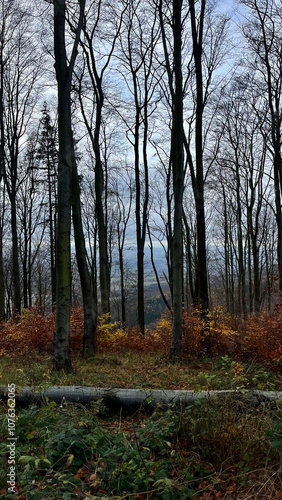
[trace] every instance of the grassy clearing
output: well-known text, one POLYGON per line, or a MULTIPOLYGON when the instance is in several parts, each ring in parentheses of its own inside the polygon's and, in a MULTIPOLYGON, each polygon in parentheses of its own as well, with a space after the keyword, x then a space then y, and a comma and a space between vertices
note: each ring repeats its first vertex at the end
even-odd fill
POLYGON ((232 360, 229 356, 218 356, 213 359, 191 359, 175 364, 169 363, 168 357, 162 354, 151 354, 127 352, 115 354, 98 354, 96 358, 90 361, 74 356, 73 363, 74 370, 72 374, 58 373, 52 373, 52 362, 50 356, 36 354, 32 356, 16 357, 4 356, 0 357, 0 385, 6 385, 13 382, 19 387, 26 386, 45 388, 54 385, 74 385, 100 387, 116 387, 168 389, 216 390, 220 389, 251 388, 269 390, 282 390, 282 377, 278 374, 268 370, 257 363, 245 363, 232 360))

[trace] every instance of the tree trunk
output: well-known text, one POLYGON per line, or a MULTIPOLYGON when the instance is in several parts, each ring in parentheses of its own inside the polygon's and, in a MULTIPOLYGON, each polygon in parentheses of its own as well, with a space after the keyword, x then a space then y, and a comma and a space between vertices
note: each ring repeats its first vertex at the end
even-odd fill
POLYGON ((135 181, 135 186, 136 190, 135 195, 135 209, 136 231, 137 257, 137 323, 143 336, 145 333, 144 299, 144 247, 142 239, 141 209, 141 189, 140 185, 139 150, 139 146, 140 124, 141 120, 140 116, 141 110, 139 105, 138 96, 137 75, 133 72, 132 74, 134 87, 135 109, 135 119, 134 142, 134 147, 135 181))
POLYGON ((163 300, 165 305, 169 311, 171 311, 171 307, 163 291, 160 281, 157 269, 155 265, 154 259, 153 246, 150 230, 149 224, 147 224, 147 232, 149 240, 149 245, 151 258, 151 262, 155 275, 155 276, 160 294, 163 300))
POLYGON ((11 204, 11 217, 12 239, 12 264, 13 286, 13 315, 21 314, 21 296, 20 277, 19 260, 18 241, 17 228, 16 205, 16 191, 15 187, 12 187, 11 192, 11 196, 10 200, 11 204))
POLYGON ((190 292, 193 304, 196 305, 196 298, 195 289, 193 283, 193 276, 192 263, 191 242, 190 228, 187 219, 186 215, 183 213, 183 219, 185 228, 186 236, 186 260, 187 272, 187 276, 189 283, 190 292))
POLYGON ((54 228, 56 224, 56 214, 53 214, 52 205, 52 194, 51 177, 50 162, 48 162, 48 185, 49 217, 49 223, 50 245, 50 257, 51 279, 51 286, 52 306, 56 305, 56 280, 55 251, 54 232, 54 228), (54 215, 54 221, 52 220, 54 215))
POLYGON ((275 198, 276 213, 277 231, 277 255, 278 271, 279 287, 279 291, 282 292, 282 220, 281 199, 280 184, 279 177, 279 173, 281 166, 281 157, 280 152, 276 151, 274 155, 274 176, 275 198))
MULTIPOLYGON (((151 411, 158 405, 166 407, 171 406, 177 409, 194 404, 204 399, 209 400, 221 400, 223 404, 229 400, 241 403, 243 408, 247 403, 255 407, 267 403, 276 405, 277 400, 282 402, 282 392, 275 391, 247 390, 244 394, 231 390, 222 390, 193 392, 193 390, 151 390, 119 388, 100 388, 72 386, 55 386, 43 391, 32 390, 30 387, 22 387, 20 393, 17 393, 15 398, 18 406, 28 405, 32 403, 43 404, 47 399, 61 405, 69 403, 84 405, 89 404, 95 401, 102 401, 103 405, 112 411, 118 411, 122 409, 129 411, 137 411, 141 406, 143 410, 151 411)), ((6 387, 0 385, 0 400, 6 400, 8 392, 6 387)))
POLYGON ((93 294, 93 290, 91 282, 91 277, 87 263, 85 241, 83 232, 80 197, 80 189, 76 162, 74 161, 72 172, 72 201, 73 221, 77 263, 80 276, 81 286, 83 299, 84 317, 83 355, 88 357, 90 356, 94 356, 95 352, 96 324, 97 324, 96 301, 93 294))
POLYGON ((206 227, 205 216, 204 193, 203 156, 203 113, 204 109, 203 90, 202 58, 203 46, 203 29, 206 1, 202 0, 201 5, 201 9, 198 30, 196 26, 196 21, 195 4, 194 0, 189 0, 191 23, 193 46, 193 56, 195 65, 196 83, 196 127, 195 146, 196 168, 196 176, 194 190, 195 203, 196 207, 197 231, 197 275, 198 297, 198 304, 201 308, 204 315, 209 307, 208 281, 207 270, 206 241, 206 227))
MULTIPOLYGON (((75 184, 77 192, 73 198, 75 225, 75 235, 77 247, 79 251, 78 259, 85 293, 86 280, 81 270, 85 259, 85 251, 84 239, 81 235, 81 227, 80 206, 78 201, 79 193, 77 178, 76 164, 71 119, 71 85, 73 69, 80 37, 84 12, 85 0, 79 0, 80 13, 75 38, 69 63, 67 58, 65 38, 65 0, 54 0, 54 41, 55 67, 58 91, 58 127, 59 149, 58 184, 58 206, 56 240, 56 318, 53 348, 53 365, 56 370, 63 369, 70 372, 72 368, 70 353, 70 321, 71 299, 71 251, 70 242, 72 189, 75 184)), ((88 300, 89 296, 86 294, 87 300, 84 306, 86 314, 85 324, 93 326, 93 310, 88 300)), ((89 333, 90 338, 93 333, 92 328, 89 333)))
POLYGON ((225 188, 223 183, 222 182, 223 202, 223 206, 224 228, 224 250, 225 272, 225 286, 226 306, 227 312, 230 312, 230 275, 229 270, 230 266, 229 251, 228 228, 228 225, 227 206, 225 188))
POLYGON ((174 52, 173 56, 175 72, 175 90, 173 102, 173 118, 171 148, 171 155, 173 174, 174 213, 173 218, 174 222, 172 247, 173 247, 172 263, 173 277, 173 315, 172 340, 170 350, 170 359, 174 361, 181 358, 182 322, 182 317, 183 307, 182 303, 183 293, 183 258, 182 235, 183 194, 184 186, 184 160, 183 137, 183 94, 182 71, 182 18, 181 14, 182 0, 173 0, 173 17, 174 23, 173 28, 174 52))
POLYGON ((107 229, 103 205, 104 179, 103 167, 102 165, 99 140, 100 140, 100 132, 102 116, 103 98, 103 94, 101 84, 99 81, 99 98, 97 103, 95 128, 93 144, 95 156, 95 184, 96 206, 96 214, 98 226, 99 254, 100 281, 101 303, 102 314, 110 314, 110 291, 109 287, 110 281, 110 276, 107 239, 107 229))
MULTIPOLYGON (((5 164, 4 166, 5 156, 5 151, 4 116, 3 94, 4 78, 4 71, 3 50, 4 38, 5 37, 1 36, 0 45, 0 185, 3 179, 5 164)), ((0 218, 0 322, 5 319, 5 290, 4 279, 3 256, 3 214, 1 209, 0 218)))
POLYGON ((120 276, 121 299, 121 317, 122 325, 125 326, 126 324, 126 296, 125 292, 124 271, 124 256, 123 254, 125 238, 125 231, 127 223, 126 221, 125 226, 125 227, 122 234, 121 231, 120 225, 121 219, 121 208, 120 211, 120 219, 117 225, 118 247, 119 264, 120 276))
POLYGON ((168 272, 168 283, 170 291, 171 299, 172 303, 173 291, 173 275, 172 264, 173 246, 172 241, 173 241, 172 218, 172 208, 170 188, 171 180, 172 169, 171 158, 170 159, 168 169, 168 173, 166 181, 166 191, 167 213, 166 235, 167 239, 167 253, 166 257, 168 272))
POLYGON ((119 247, 119 261, 120 275, 121 295, 121 320, 124 327, 126 324, 126 316, 125 297, 125 293, 124 274, 124 266, 123 253, 123 249, 119 247))
POLYGON ((2 218, 2 214, 0 214, 0 323, 5 320, 5 295, 4 278, 3 257, 3 235, 2 218))
POLYGON ((71 125, 71 107, 70 94, 71 76, 67 61, 65 41, 65 0, 54 0, 54 43, 55 65, 58 93, 58 127, 59 149, 58 182, 58 205, 56 243, 56 317, 53 347, 53 365, 56 370, 63 369, 67 371, 72 370, 70 352, 70 323, 71 301, 71 253, 70 242, 71 220, 71 189, 72 167, 74 160, 74 156, 71 125))
POLYGON ((246 314, 246 307, 245 274, 244 256, 243 247, 242 222, 242 211, 241 207, 240 186, 240 180, 239 163, 236 158, 236 188, 237 210, 237 221, 238 243, 238 294, 239 314, 243 313, 245 318, 246 314))

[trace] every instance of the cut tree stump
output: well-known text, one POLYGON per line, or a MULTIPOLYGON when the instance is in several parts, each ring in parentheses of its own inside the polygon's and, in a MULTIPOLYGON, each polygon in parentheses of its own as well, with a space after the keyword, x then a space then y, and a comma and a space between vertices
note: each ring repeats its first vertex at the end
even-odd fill
MULTIPOLYGON (((166 407, 174 405, 179 407, 183 407, 191 405, 200 400, 207 399, 219 399, 222 401, 233 398, 255 407, 261 404, 274 405, 275 407, 278 402, 282 403, 282 392, 257 390, 247 390, 243 393, 235 390, 223 390, 194 392, 193 390, 161 390, 114 388, 100 388, 73 386, 54 386, 42 391, 37 388, 33 389, 29 387, 17 388, 15 398, 17 406, 26 406, 30 404, 43 404, 51 401, 61 405, 68 403, 73 403, 85 405, 96 401, 100 401, 113 412, 122 408, 130 411, 142 408, 145 410, 149 410, 159 405, 166 407)), ((8 389, 0 385, 0 399, 5 400, 8 398, 8 389)))

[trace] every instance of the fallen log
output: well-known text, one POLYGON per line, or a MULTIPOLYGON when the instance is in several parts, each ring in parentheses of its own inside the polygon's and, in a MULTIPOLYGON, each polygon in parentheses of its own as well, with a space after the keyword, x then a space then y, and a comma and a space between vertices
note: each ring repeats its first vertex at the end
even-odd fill
MULTIPOLYGON (((145 410, 149 410, 159 405, 167 407, 173 405, 180 407, 190 406, 200 400, 211 399, 216 399, 225 400, 231 397, 249 404, 255 407, 264 404, 274 405, 282 403, 282 392, 274 391, 252 390, 247 390, 243 392, 235 390, 222 390, 193 392, 193 390, 175 390, 112 388, 99 388, 75 386, 54 386, 42 391, 37 388, 24 387, 16 389, 15 397, 16 405, 21 406, 27 406, 32 403, 35 404, 42 404, 53 401, 58 404, 72 403, 86 405, 96 401, 100 401, 110 410, 115 411, 121 408, 131 411, 141 407, 145 410)), ((5 400, 8 398, 8 389, 2 386, 0 389, 0 399, 5 400)))

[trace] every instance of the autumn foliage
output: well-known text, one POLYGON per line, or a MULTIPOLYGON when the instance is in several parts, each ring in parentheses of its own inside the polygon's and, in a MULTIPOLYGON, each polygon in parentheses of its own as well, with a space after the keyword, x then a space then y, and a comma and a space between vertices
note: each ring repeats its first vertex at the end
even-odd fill
POLYGON ((242 328, 242 331, 240 335, 240 351, 241 357, 256 357, 271 365, 274 361, 278 364, 282 363, 282 301, 276 307, 272 314, 261 314, 258 316, 252 316, 247 319, 242 328))
MULTIPOLYGON (((203 339, 207 338, 211 356, 228 354, 239 359, 255 359, 267 364, 275 362, 279 367, 282 357, 282 301, 271 314, 262 313, 258 316, 251 316, 245 320, 225 314, 220 306, 208 313, 204 320, 199 310, 183 312, 182 343, 183 357, 197 357, 204 354, 203 349, 203 339)), ((142 353, 168 353, 171 341, 172 321, 171 312, 163 315, 152 331, 146 331, 145 337, 136 329, 124 328, 117 322, 111 322, 109 317, 99 318, 97 331, 96 346, 97 352, 104 353, 130 351, 142 353)), ((17 355, 34 352, 39 353, 51 353, 55 320, 55 312, 45 316, 39 308, 25 309, 22 315, 15 321, 10 321, 0 326, 0 350, 1 354, 17 355)), ((83 308, 74 308, 71 314, 71 350, 74 355, 81 355, 83 331, 83 308)))

